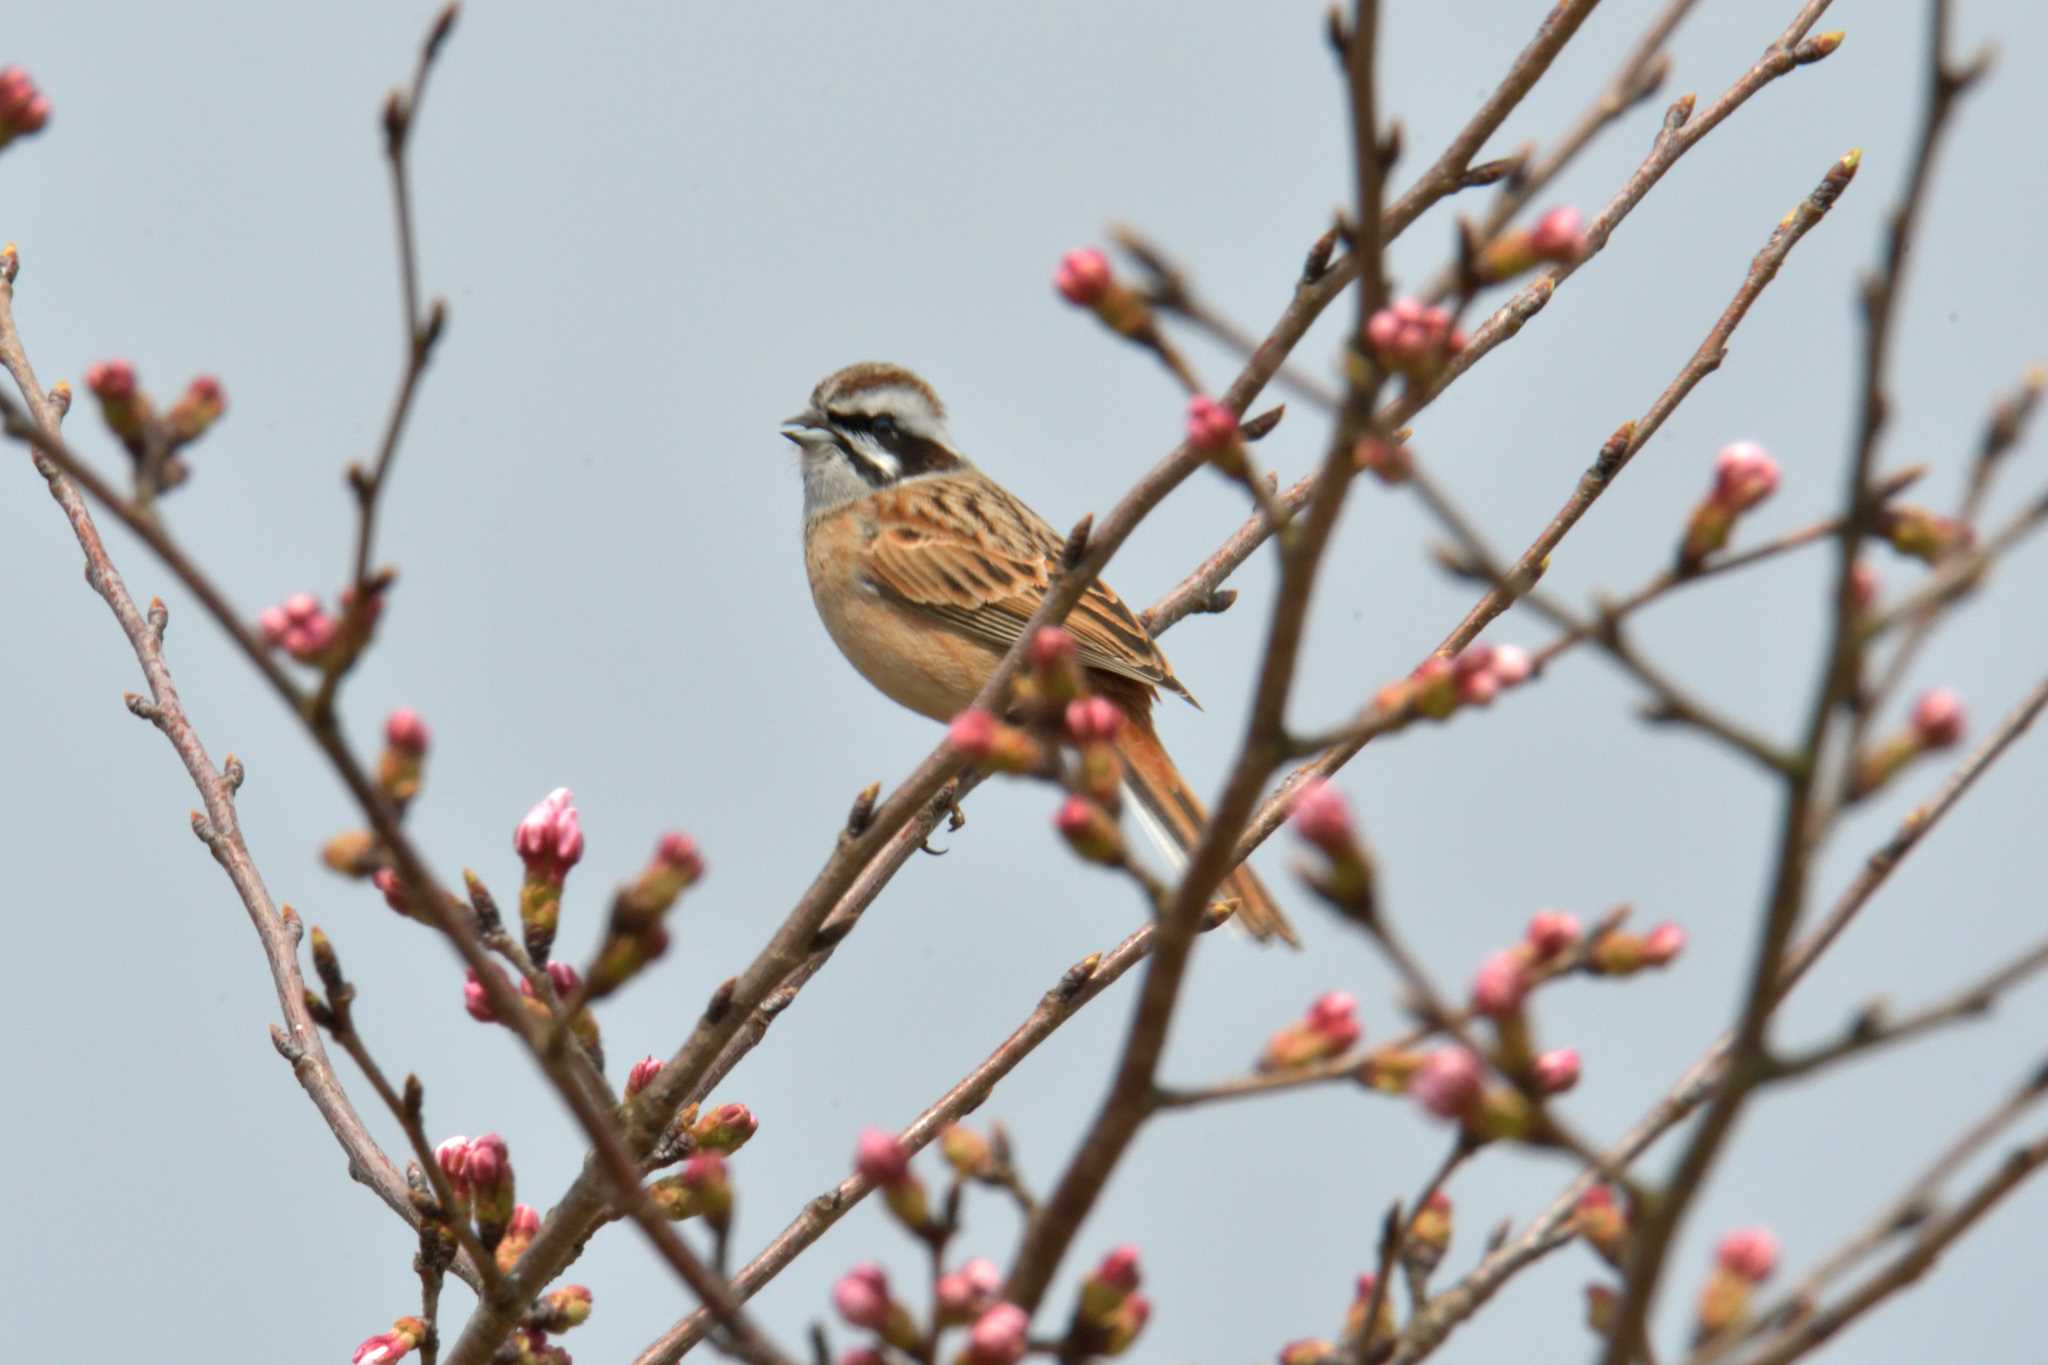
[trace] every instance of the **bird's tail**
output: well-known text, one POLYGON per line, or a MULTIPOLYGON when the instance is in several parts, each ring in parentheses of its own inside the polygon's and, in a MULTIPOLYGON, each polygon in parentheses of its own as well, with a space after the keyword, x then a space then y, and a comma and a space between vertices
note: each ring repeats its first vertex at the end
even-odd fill
MULTIPOLYGON (((1125 786, 1144 824, 1176 868, 1183 867, 1207 819, 1202 806, 1162 746, 1146 713, 1130 715, 1114 742, 1125 768, 1125 786)), ((1235 899, 1239 904, 1234 919, 1261 942, 1279 938, 1297 949, 1301 944, 1294 930, 1256 874, 1248 865, 1240 865, 1222 882, 1218 895, 1235 899)))

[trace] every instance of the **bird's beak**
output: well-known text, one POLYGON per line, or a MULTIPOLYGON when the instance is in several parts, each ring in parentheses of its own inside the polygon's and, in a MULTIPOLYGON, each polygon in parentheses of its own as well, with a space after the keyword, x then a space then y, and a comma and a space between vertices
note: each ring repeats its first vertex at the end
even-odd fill
POLYGON ((815 411, 807 410, 781 422, 781 434, 793 443, 806 450, 833 443, 826 417, 815 411))

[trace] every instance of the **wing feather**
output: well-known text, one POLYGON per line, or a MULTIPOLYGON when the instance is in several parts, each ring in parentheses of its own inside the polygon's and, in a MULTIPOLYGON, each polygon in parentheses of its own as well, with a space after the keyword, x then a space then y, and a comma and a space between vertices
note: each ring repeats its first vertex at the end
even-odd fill
MULTIPOLYGON (((1060 537, 1035 513, 974 470, 904 484, 876 498, 876 522, 864 565, 870 582, 887 597, 931 615, 958 632, 1004 651, 1016 642, 1049 587, 1063 545, 1060 537)), ((1098 580, 1090 585, 1066 620, 1082 664, 1167 689, 1193 701, 1142 624, 1112 590, 1098 580)))

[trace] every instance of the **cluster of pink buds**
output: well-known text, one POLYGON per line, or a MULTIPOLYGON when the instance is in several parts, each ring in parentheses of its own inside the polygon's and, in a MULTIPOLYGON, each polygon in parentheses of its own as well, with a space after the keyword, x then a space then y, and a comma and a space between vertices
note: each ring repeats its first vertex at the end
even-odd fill
POLYGON ((1686 934, 1679 925, 1666 921, 1641 934, 1626 932, 1616 929, 1598 936, 1587 948, 1587 969, 1596 975, 1627 976, 1646 969, 1665 967, 1680 955, 1686 944, 1686 934))
POLYGON ((516 1204, 505 1234, 495 1251, 494 1258, 500 1270, 509 1274, 540 1231, 541 1220, 537 1211, 529 1205, 516 1204))
POLYGON ((563 884, 568 872, 583 857, 584 839, 571 791, 565 787, 556 789, 531 809, 515 828, 514 846, 526 869, 520 895, 520 914, 527 950, 537 964, 547 962, 559 923, 563 884))
POLYGON ((935 1315, 940 1325, 962 1325, 972 1322, 997 1302, 1002 1283, 1002 1273, 990 1259, 978 1257, 969 1260, 955 1270, 940 1275, 935 1283, 934 1299, 935 1315))
POLYGON ((1387 372, 1400 374, 1417 384, 1428 384, 1466 344, 1465 334, 1453 324, 1452 314, 1445 308, 1407 297, 1379 310, 1366 323, 1366 340, 1375 361, 1387 372))
POLYGON ((1083 1281, 1066 1340, 1067 1349, 1078 1359, 1116 1356, 1128 1349, 1146 1325, 1152 1308, 1149 1299, 1138 1290, 1142 1280, 1139 1249, 1126 1244, 1109 1252, 1083 1281))
POLYGON ((1363 1032, 1357 1016, 1357 1001, 1350 993, 1331 991, 1315 998, 1303 1016, 1270 1036, 1257 1063, 1257 1069, 1263 1072, 1291 1070, 1343 1054, 1360 1040, 1363 1032))
POLYGON ((647 1187, 648 1196, 664 1216, 674 1221, 700 1218, 721 1237, 729 1228, 734 1196, 727 1164, 722 1153, 701 1149, 689 1157, 677 1173, 655 1181, 647 1187))
POLYGON ((494 1133, 473 1139, 458 1137, 447 1139, 436 1150, 436 1162, 453 1189, 458 1209, 450 1211, 453 1216, 474 1215, 478 1238, 486 1250, 493 1250, 503 1241, 515 1212, 515 1179, 506 1142, 500 1135, 494 1133))
POLYGON ((1533 674, 1534 662, 1526 650, 1514 644, 1492 645, 1475 642, 1451 657, 1433 653, 1414 669, 1407 679, 1387 685, 1374 697, 1377 708, 1392 713, 1410 712, 1435 720, 1444 720, 1464 706, 1488 706, 1502 691, 1527 681, 1533 674))
POLYGON ((1365 1316, 1371 1310, 1378 1284, 1377 1274, 1365 1271, 1356 1277, 1354 1297, 1347 1310, 1344 1328, 1346 1339, 1360 1343, 1367 1348, 1369 1359, 1372 1349, 1394 1340, 1398 1329, 1391 1293, 1380 1296, 1379 1306, 1369 1326, 1365 1316))
POLYGON ((1291 805, 1289 819, 1296 835, 1323 855, 1322 863, 1302 868, 1301 873, 1312 889, 1337 909, 1356 919, 1369 920, 1375 912, 1374 871, 1372 862, 1358 834, 1347 801, 1335 787, 1318 777, 1304 780, 1291 805))
POLYGON ((41 93, 26 70, 15 64, 0 68, 0 147, 4 147, 17 137, 37 133, 47 124, 51 107, 49 99, 41 93))
POLYGON ((593 962, 588 988, 589 998, 600 999, 612 994, 665 952, 670 939, 663 921, 684 891, 704 876, 704 863, 695 841, 682 832, 669 832, 659 840, 651 860, 635 879, 615 895, 605 934, 593 962))
POLYGON ((302 663, 324 667, 336 665, 360 649, 381 614, 384 603, 383 583, 374 583, 360 611, 352 609, 356 598, 352 584, 339 593, 340 614, 330 616, 312 593, 298 593, 260 613, 257 625, 266 643, 302 663))
POLYGON ((207 374, 194 378, 169 410, 159 416, 156 406, 140 386, 134 364, 126 359, 110 359, 89 365, 84 382, 98 400, 103 420, 135 463, 139 482, 146 477, 154 481, 144 491, 153 495, 184 483, 190 472, 177 454, 205 434, 226 412, 226 396, 219 379, 207 374))
POLYGON ((1900 554, 1934 564, 1954 553, 1970 549, 1974 544, 1974 530, 1962 520, 1937 514, 1925 508, 1913 505, 1888 504, 1877 513, 1874 532, 1900 554))
POLYGON ((1696 1336, 1700 1342, 1718 1337, 1744 1321, 1755 1289, 1774 1273, 1778 1256, 1777 1240, 1766 1227, 1733 1230, 1724 1237, 1717 1248, 1715 1264, 1700 1292, 1696 1313, 1696 1336))
POLYGON ((1678 554, 1679 573, 1697 572, 1708 556, 1726 545, 1738 518, 1770 496, 1778 486, 1780 476, 1777 462, 1759 445, 1745 440, 1726 445, 1716 456, 1714 482, 1706 495, 1690 514, 1678 554))
POLYGON ((931 1207, 924 1185, 910 1167, 910 1152, 893 1132, 871 1127, 862 1132, 856 1145, 855 1170, 874 1187, 880 1190, 891 1213, 913 1234, 924 1234, 932 1225, 931 1207))
POLYGON ((326 614, 316 597, 309 593, 297 593, 280 604, 265 609, 259 617, 259 625, 267 645, 284 651, 300 663, 319 663, 337 637, 338 625, 334 618, 326 614))
POLYGON ((351 1365, 392 1365, 417 1348, 426 1336, 427 1330, 423 1321, 417 1317, 405 1316, 395 1320, 390 1330, 365 1339, 356 1349, 351 1358, 351 1365))
POLYGON ((982 1312, 971 1327, 964 1359, 967 1365, 1012 1365, 1023 1357, 1028 1348, 1029 1315, 1021 1308, 1006 1301, 996 1303, 982 1312))
POLYGON ((1473 264, 1474 274, 1482 283, 1498 283, 1512 278, 1543 263, 1570 264, 1581 259, 1588 245, 1583 216, 1577 208, 1569 205, 1550 209, 1531 227, 1504 232, 1480 252, 1473 264))
POLYGON ((1859 760, 1852 775, 1849 796, 1860 800, 1882 789, 1918 756, 1953 747, 1961 741, 1966 729, 1966 716, 1960 696, 1950 688, 1935 688, 1924 693, 1916 700, 1907 727, 1881 742, 1859 760))
POLYGON ((835 1308, 849 1326, 873 1332, 884 1341, 900 1350, 913 1351, 920 1345, 921 1338, 910 1311, 892 1297, 886 1272, 876 1263, 861 1263, 847 1272, 834 1284, 832 1295, 835 1308))
POLYGON ((384 747, 377 762, 376 781, 379 789, 401 813, 418 793, 423 775, 423 761, 430 746, 430 732, 418 712, 408 707, 401 707, 391 712, 386 721, 384 732, 384 747))
POLYGON ((1151 307, 1142 294, 1118 280, 1105 253, 1089 246, 1068 251, 1058 262, 1053 279, 1055 289, 1068 302, 1091 311, 1106 326, 1119 335, 1142 344, 1154 344, 1159 336, 1151 307))
POLYGON ((1238 418, 1229 408, 1203 395, 1195 395, 1188 404, 1185 431, 1188 444, 1220 471, 1240 480, 1247 476, 1249 468, 1238 418))

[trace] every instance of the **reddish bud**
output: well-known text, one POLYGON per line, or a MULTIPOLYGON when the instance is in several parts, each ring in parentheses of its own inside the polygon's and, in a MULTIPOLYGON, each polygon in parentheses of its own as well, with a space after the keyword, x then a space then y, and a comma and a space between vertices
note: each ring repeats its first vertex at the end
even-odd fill
POLYGON ((514 846, 531 876, 559 882, 582 857, 584 840, 580 825, 580 814, 574 805, 571 790, 564 787, 556 789, 530 809, 515 829, 514 846))
POLYGON ((1305 780, 1290 807, 1290 821, 1297 835, 1334 860, 1356 856, 1356 836, 1347 801, 1337 787, 1319 778, 1305 780))
POLYGON ((1108 292, 1113 282, 1113 274, 1109 260, 1102 251, 1091 247, 1071 250, 1062 257, 1056 269, 1054 280, 1056 290, 1070 302, 1080 306, 1092 306, 1108 292))
POLYGON ((717 1107, 701 1117, 691 1129, 692 1135, 700 1149, 730 1154, 742 1147, 758 1131, 758 1121, 745 1104, 729 1103, 717 1107))
POLYGON ((1077 744, 1104 743, 1114 740, 1123 722, 1123 713, 1108 699, 1096 696, 1075 699, 1069 703, 1065 712, 1065 723, 1068 736, 1077 744))
POLYGON ((1577 918, 1568 912, 1547 910, 1538 912, 1531 917, 1525 932, 1525 941, 1536 960, 1540 962, 1565 953, 1575 946, 1581 936, 1581 927, 1577 918))
POLYGON ((1573 1215, 1574 1228, 1605 1260, 1618 1265, 1622 1260, 1628 1233, 1627 1218, 1607 1185, 1593 1185, 1581 1195, 1573 1215))
POLYGON ((687 886, 701 880, 705 873, 704 863, 696 842, 687 833, 671 832, 660 837, 655 854, 655 861, 681 876, 687 886))
POLYGON ((1467 1114, 1479 1096, 1483 1072, 1479 1058, 1465 1048, 1447 1048, 1431 1053, 1410 1081, 1411 1092, 1427 1111, 1440 1118, 1455 1119, 1467 1114))
POLYGON ((391 712, 385 724, 385 742, 390 748, 413 757, 422 757, 429 751, 430 731, 416 710, 408 707, 401 707, 391 712))
POLYGON ((509 1273, 537 1235, 541 1224, 540 1216, 531 1206, 517 1204, 505 1232, 494 1253, 494 1260, 501 1271, 509 1273))
POLYGON ((1581 1059, 1577 1049, 1567 1047, 1548 1051, 1537 1056, 1533 1064, 1533 1075, 1538 1089, 1546 1094, 1564 1093, 1575 1087, 1580 1077, 1581 1059))
POLYGON ((1359 439, 1353 449, 1354 464, 1361 470, 1371 473, 1384 484, 1391 486, 1404 483, 1412 476, 1414 468, 1412 455, 1405 444, 1383 440, 1375 436, 1366 436, 1359 439))
POLYGON ((1716 457, 1713 498, 1734 512, 1746 511, 1768 497, 1778 486, 1780 475, 1777 463, 1761 445, 1748 441, 1738 441, 1723 448, 1716 457))
POLYGON ((1291 1341, 1282 1347, 1277 1358, 1280 1365, 1329 1365, 1339 1359, 1338 1349, 1335 1343, 1324 1339, 1304 1338, 1291 1341))
POLYGON ((1951 747, 1959 742, 1965 730, 1965 712, 1959 695, 1951 689, 1937 688, 1923 693, 1916 702, 1911 715, 1912 730, 1921 745, 1928 749, 1939 749, 1951 747))
POLYGON ((1881 582, 1875 569, 1865 560, 1859 559, 1852 565, 1849 583, 1851 600, 1856 611, 1861 613, 1870 611, 1877 601, 1881 591, 1881 582))
POLYGON ((986 1309, 975 1322, 969 1336, 967 1358, 974 1365, 1011 1365, 1022 1357, 1026 1350, 1029 1319, 1023 1309, 1006 1302, 999 1302, 986 1309))
POLYGON ((857 1172, 875 1186, 886 1187, 900 1182, 908 1177, 910 1153, 894 1133, 878 1128, 867 1128, 860 1134, 857 1145, 855 1167, 857 1172))
POLYGON ((388 907, 401 915, 412 915, 412 908, 404 886, 396 871, 389 867, 381 867, 372 876, 372 884, 383 896, 388 907))
POLYGON ((474 968, 468 970, 463 989, 464 1007, 471 1017, 480 1022, 489 1023, 496 1022, 497 1018, 488 994, 474 968))
POLYGON ((132 363, 123 358, 92 363, 85 372, 86 386, 104 403, 118 403, 134 398, 138 390, 136 372, 132 363))
POLYGON ((1559 263, 1573 263, 1583 255, 1587 245, 1583 216, 1575 206, 1565 205, 1551 209, 1540 218, 1530 231, 1529 242, 1531 251, 1543 260, 1559 263))
POLYGON ((1192 447, 1214 459, 1229 452, 1242 452, 1237 417, 1226 407, 1205 396, 1197 395, 1189 401, 1186 422, 1186 438, 1192 447))
POLYGON ((1428 382, 1463 345, 1464 337, 1453 326, 1449 310, 1410 298, 1400 300, 1372 315, 1366 326, 1366 341, 1382 368, 1420 382, 1428 382))
POLYGON ((1043 764, 1044 754, 1036 740, 1027 732, 1002 722, 986 710, 976 708, 962 712, 953 719, 948 729, 948 743, 964 760, 993 771, 1010 772, 1032 772, 1043 764))
POLYGON ((1753 1284, 1767 1280, 1774 1272, 1778 1256, 1778 1241, 1768 1228, 1754 1227, 1735 1230, 1727 1234, 1717 1246, 1716 1264, 1728 1273, 1753 1284))
POLYGON ((50 101, 37 87, 27 71, 19 66, 10 65, 0 69, 0 146, 4 146, 16 137, 38 132, 47 124, 51 109, 50 101))
POLYGON ((1527 650, 1519 645, 1504 644, 1494 647, 1491 671, 1493 677, 1498 686, 1504 688, 1518 685, 1529 678, 1533 670, 1533 661, 1527 650))
POLYGON ((653 1055, 649 1055, 636 1062, 629 1071, 625 1086, 625 1097, 631 1099, 652 1082, 662 1069, 664 1062, 653 1055))
POLYGON ((174 445, 183 445, 197 440, 225 413, 225 393, 216 377, 202 375, 192 380, 180 397, 164 415, 164 424, 174 445))
POLYGON ((1471 990, 1471 1008, 1476 1013, 1497 1018, 1510 1014, 1518 1010, 1529 988, 1529 980, 1526 963, 1522 954, 1511 948, 1495 954, 1486 960, 1475 975, 1471 990))
POLYGON ((1674 960, 1682 951, 1686 942, 1685 931, 1673 922, 1664 922, 1655 927, 1644 937, 1642 947, 1643 959, 1648 965, 1663 966, 1674 960))
POLYGON ((994 1263, 986 1258, 973 1258, 956 1270, 940 1276, 935 1285, 936 1307, 941 1321, 950 1324, 962 1324, 973 1320, 994 1303, 1002 1283, 1002 1275, 994 1263))
POLYGON ((416 1348, 426 1335, 425 1325, 420 1319, 408 1316, 395 1320, 391 1330, 365 1340, 355 1349, 350 1365, 388 1365, 399 1360, 416 1348))
POLYGON ((1087 861, 1110 866, 1119 866, 1125 861, 1125 847, 1121 831, 1116 822, 1099 804, 1077 793, 1068 797, 1055 815, 1054 826, 1077 855, 1087 861))
POLYGON ((832 1293, 835 1309, 850 1326, 879 1331, 887 1324, 891 1302, 886 1274, 878 1264, 864 1262, 850 1270, 835 1283, 832 1293))

